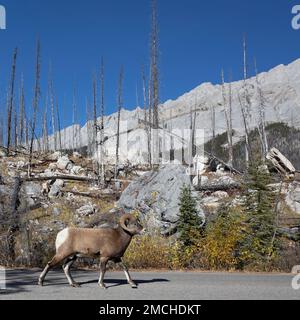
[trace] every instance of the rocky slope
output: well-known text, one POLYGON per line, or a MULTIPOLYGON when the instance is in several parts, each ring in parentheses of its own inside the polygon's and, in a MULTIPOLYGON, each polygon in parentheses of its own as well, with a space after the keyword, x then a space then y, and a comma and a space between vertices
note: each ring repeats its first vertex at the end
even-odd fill
MULTIPOLYGON (((190 109, 197 110, 196 128, 204 130, 204 142, 209 141, 212 137, 212 108, 215 107, 216 121, 216 134, 222 134, 226 130, 222 92, 222 86, 205 83, 180 97, 174 101, 170 100, 160 106, 160 121, 165 133, 175 130, 190 129, 190 109)), ((265 105, 267 123, 282 122, 294 127, 300 128, 300 115, 298 110, 300 103, 300 59, 286 66, 280 65, 270 71, 259 74, 258 78, 262 92, 265 105)), ((143 110, 139 107, 132 111, 122 110, 121 117, 121 161, 129 160, 133 163, 141 163, 146 152, 144 126, 139 120, 144 119, 143 110)), ((235 132, 234 141, 238 141, 244 134, 239 97, 243 97, 243 81, 232 82, 233 127, 235 132)), ((79 126, 67 128, 62 132, 63 147, 70 150, 74 145, 73 135, 75 135, 75 146, 87 146, 91 135, 88 130, 89 124, 81 128, 79 126)), ((105 143, 106 161, 110 163, 114 160, 116 140, 115 136, 116 132, 117 114, 105 117, 105 135, 107 139, 105 143)), ((250 130, 256 127, 260 102, 257 89, 256 78, 252 78, 247 81, 247 88, 249 96, 251 118, 250 123, 250 130)), ((181 143, 177 142, 177 148, 181 148, 181 143)), ((225 85, 228 94, 229 84, 225 85)), ((49 139, 53 142, 53 136, 49 139)))

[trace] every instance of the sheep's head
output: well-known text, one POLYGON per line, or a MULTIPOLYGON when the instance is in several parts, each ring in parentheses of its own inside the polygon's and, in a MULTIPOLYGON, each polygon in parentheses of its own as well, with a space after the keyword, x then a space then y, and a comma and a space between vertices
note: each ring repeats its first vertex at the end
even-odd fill
POLYGON ((126 231, 132 235, 136 235, 141 234, 144 232, 144 228, 143 227, 140 223, 138 219, 132 215, 128 214, 126 214, 122 216, 120 220, 120 225, 122 229, 126 231))

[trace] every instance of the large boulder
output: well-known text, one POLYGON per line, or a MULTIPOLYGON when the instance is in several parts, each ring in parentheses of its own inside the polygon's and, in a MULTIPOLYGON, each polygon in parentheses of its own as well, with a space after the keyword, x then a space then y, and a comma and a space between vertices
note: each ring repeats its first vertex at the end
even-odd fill
MULTIPOLYGON (((140 177, 136 181, 131 183, 123 193, 117 205, 129 212, 138 208, 143 215, 148 224, 148 228, 152 229, 156 228, 160 230, 162 234, 168 234, 175 228, 179 217, 179 200, 181 189, 184 184, 191 185, 190 178, 186 173, 186 168, 181 165, 169 165, 161 167, 159 170, 149 172, 140 177)), ((202 211, 199 207, 199 215, 204 216, 202 211)))
POLYGON ((298 214, 300 214, 300 184, 298 183, 294 183, 289 185, 288 190, 286 197, 286 203, 291 210, 298 214))

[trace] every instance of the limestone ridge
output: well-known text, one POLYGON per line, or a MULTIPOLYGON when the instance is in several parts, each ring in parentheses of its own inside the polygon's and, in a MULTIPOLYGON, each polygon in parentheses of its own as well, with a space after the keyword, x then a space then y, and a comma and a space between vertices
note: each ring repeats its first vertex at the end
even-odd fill
MULTIPOLYGON (((213 106, 215 110, 216 134, 223 134, 226 130, 226 124, 225 119, 221 85, 214 85, 210 83, 204 83, 175 100, 170 100, 160 105, 159 112, 160 126, 168 130, 179 128, 190 129, 190 110, 196 110, 197 114, 196 129, 204 129, 204 134, 205 142, 212 138, 212 119, 211 112, 213 106)), ((300 58, 288 65, 280 65, 267 72, 262 73, 258 76, 262 92, 265 102, 266 123, 282 122, 287 124, 296 128, 300 128, 300 114, 298 111, 300 103, 300 58)), ((121 133, 120 160, 139 163, 141 159, 139 140, 144 131, 144 125, 140 123, 140 119, 144 119, 144 111, 139 107, 131 111, 123 109, 121 112, 121 133), (122 139, 129 140, 129 143, 122 143, 122 139)), ((244 136, 244 128, 242 120, 239 98, 243 93, 243 81, 237 81, 232 83, 233 128, 235 132, 234 142, 238 142, 240 138, 244 136)), ((115 154, 117 119, 117 114, 115 113, 109 116, 106 116, 104 121, 106 142, 105 141, 106 161, 111 162, 115 154)), ((258 117, 258 108, 260 103, 255 76, 247 81, 247 89, 249 94, 251 115, 250 124, 250 129, 256 128, 258 117)), ((62 131, 62 140, 64 149, 72 149, 72 135, 74 131, 81 137, 77 139, 81 147, 88 146, 88 123, 81 128, 77 125, 75 129, 72 127, 67 128, 62 131)), ((50 145, 53 144, 53 135, 50 139, 50 145)), ((229 84, 225 84, 227 91, 229 84)))

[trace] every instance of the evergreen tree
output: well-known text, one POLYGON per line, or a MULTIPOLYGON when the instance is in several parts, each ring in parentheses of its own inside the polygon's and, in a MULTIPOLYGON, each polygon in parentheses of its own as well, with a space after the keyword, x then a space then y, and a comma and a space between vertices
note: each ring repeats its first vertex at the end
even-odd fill
POLYGON ((178 229, 180 235, 179 239, 185 247, 191 246, 195 244, 198 239, 199 241, 200 235, 200 226, 202 221, 198 214, 197 209, 196 200, 192 196, 191 187, 184 185, 181 192, 180 199, 180 211, 178 229))
POLYGON ((246 216, 247 227, 246 236, 244 239, 242 246, 242 252, 244 255, 244 260, 250 262, 254 261, 259 263, 263 263, 267 262, 269 258, 273 256, 276 252, 277 243, 273 239, 276 225, 274 209, 275 203, 275 193, 270 189, 269 184, 272 183, 272 178, 266 167, 260 162, 250 164, 245 183, 245 207, 244 211, 246 216))

